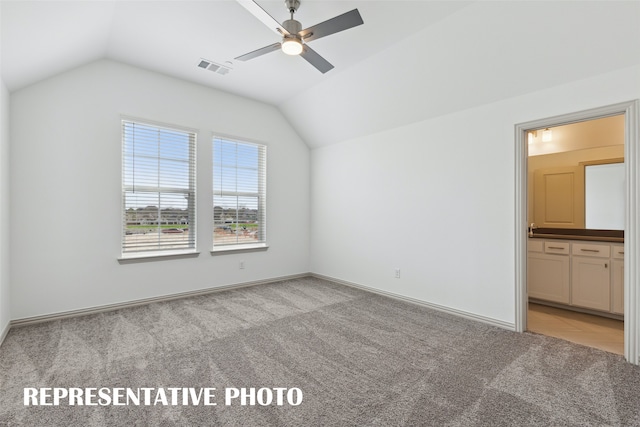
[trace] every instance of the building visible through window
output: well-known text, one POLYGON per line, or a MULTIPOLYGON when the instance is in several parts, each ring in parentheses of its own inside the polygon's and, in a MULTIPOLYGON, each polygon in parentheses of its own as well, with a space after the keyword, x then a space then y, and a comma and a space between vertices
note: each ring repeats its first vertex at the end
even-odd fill
POLYGON ((266 147, 263 145, 213 137, 213 208, 214 230, 213 237, 214 247, 234 245, 248 245, 266 242, 266 147))
POLYGON ((195 187, 195 155, 196 133, 123 120, 122 125, 123 159, 123 173, 122 186, 123 208, 122 254, 131 253, 169 251, 187 251, 195 249, 195 187))

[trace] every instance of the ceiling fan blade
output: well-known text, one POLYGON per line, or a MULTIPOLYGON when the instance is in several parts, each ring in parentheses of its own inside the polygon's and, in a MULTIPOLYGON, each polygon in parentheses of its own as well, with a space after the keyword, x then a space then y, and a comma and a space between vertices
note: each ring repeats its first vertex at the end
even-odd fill
POLYGON ((357 9, 355 9, 303 30, 298 33, 306 43, 307 42, 326 36, 363 24, 363 21, 361 16, 357 9))
POLYGON ((281 44, 279 42, 253 51, 235 58, 236 60, 245 61, 258 57, 273 51, 281 49, 281 44))
POLYGON ((289 32, 277 21, 270 15, 259 5, 255 1, 251 0, 235 0, 246 9, 253 15, 262 22, 273 31, 282 36, 289 35, 289 32))
POLYGON ((303 45, 303 52, 299 55, 303 57, 303 58, 317 69, 323 74, 334 68, 334 66, 307 45, 303 45))

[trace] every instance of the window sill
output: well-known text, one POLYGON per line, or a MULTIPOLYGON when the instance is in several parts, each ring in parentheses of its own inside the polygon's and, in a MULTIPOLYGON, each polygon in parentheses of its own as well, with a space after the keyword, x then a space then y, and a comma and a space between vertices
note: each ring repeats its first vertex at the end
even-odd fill
POLYGON ((264 251, 268 250, 269 246, 265 243, 259 244, 235 245, 223 246, 215 247, 210 251, 211 255, 220 255, 232 253, 240 253, 251 252, 264 251))
POLYGON ((124 255, 117 259, 120 264, 137 263, 155 261, 189 258, 193 258, 198 257, 200 253, 195 251, 183 252, 185 251, 177 251, 173 252, 154 253, 144 252, 124 255))

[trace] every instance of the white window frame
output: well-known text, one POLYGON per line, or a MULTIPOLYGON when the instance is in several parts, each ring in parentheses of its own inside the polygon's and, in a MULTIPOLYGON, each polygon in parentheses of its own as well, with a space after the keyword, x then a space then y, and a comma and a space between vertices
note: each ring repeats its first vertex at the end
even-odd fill
MULTIPOLYGON (((260 251, 268 249, 267 238, 267 217, 266 213, 267 205, 267 145, 263 143, 232 137, 225 136, 218 134, 214 134, 211 141, 212 153, 212 194, 213 242, 212 255, 230 252, 260 251), (256 192, 221 190, 216 190, 216 182, 217 160, 215 157, 216 150, 215 146, 217 141, 240 146, 252 146, 258 148, 258 191, 256 192), (222 243, 216 243, 215 235, 217 226, 215 217, 216 197, 253 197, 257 198, 258 204, 257 209, 258 237, 256 242, 245 242, 237 241, 233 243, 226 242, 222 243)), ((239 223, 239 219, 237 216, 234 222, 239 223)), ((234 232, 238 233, 237 224, 234 232)))
MULTIPOLYGON (((197 152, 197 131, 183 127, 123 116, 121 120, 122 164, 121 187, 121 197, 122 201, 121 212, 122 216, 121 233, 121 257, 117 259, 122 263, 132 260, 151 260, 157 258, 169 258, 198 256, 196 232, 197 219, 196 210, 197 200, 196 184, 197 152), (126 128, 136 125, 153 128, 159 131, 165 131, 182 133, 188 136, 189 151, 188 172, 189 188, 152 186, 126 185, 125 178, 127 162, 126 138, 126 128), (188 200, 187 207, 188 217, 188 235, 186 240, 187 248, 163 248, 162 244, 145 250, 126 250, 127 212, 126 199, 127 193, 135 190, 158 194, 158 198, 163 194, 170 194, 183 193, 188 200)), ((163 221, 159 214, 158 219, 159 226, 163 221)), ((162 156, 157 156, 159 162, 162 156)))

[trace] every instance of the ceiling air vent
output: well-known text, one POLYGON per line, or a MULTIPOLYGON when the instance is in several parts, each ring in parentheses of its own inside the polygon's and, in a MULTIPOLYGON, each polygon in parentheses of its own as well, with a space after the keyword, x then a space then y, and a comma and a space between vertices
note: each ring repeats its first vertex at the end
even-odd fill
POLYGON ((211 71, 218 74, 224 75, 228 74, 231 70, 229 66, 218 64, 211 61, 205 59, 201 59, 198 65, 198 67, 211 71))

